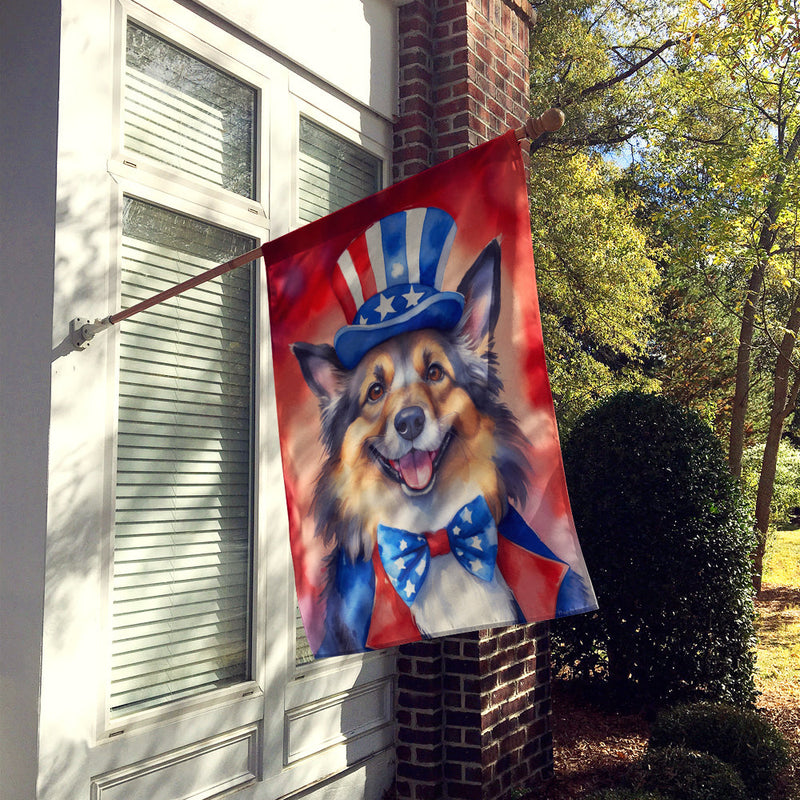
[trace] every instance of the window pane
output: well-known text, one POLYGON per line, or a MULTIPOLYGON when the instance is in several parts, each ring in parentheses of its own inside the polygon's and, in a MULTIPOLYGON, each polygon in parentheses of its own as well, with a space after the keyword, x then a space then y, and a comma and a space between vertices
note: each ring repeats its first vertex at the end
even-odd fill
MULTIPOLYGON (((378 191, 382 188, 382 163, 380 159, 349 141, 334 134, 311 120, 301 117, 299 131, 300 149, 299 168, 299 217, 304 222, 310 222, 378 191)), ((308 643, 298 608, 296 618, 295 643, 296 663, 299 665, 313 661, 313 653, 308 643)))
POLYGON ((130 22, 127 28, 126 70, 124 110, 124 146, 129 153, 137 153, 174 168, 190 176, 247 197, 254 197, 255 127, 256 94, 255 90, 214 67, 183 51, 130 22))
POLYGON ((381 189, 381 160, 367 151, 340 137, 308 119, 300 117, 299 215, 302 222, 309 222, 339 209, 381 189))
MULTIPOLYGON (((252 265, 233 271, 134 316, 120 324, 120 387, 114 553, 111 707, 114 714, 137 710, 249 679, 250 588, 252 540, 251 530, 252 364, 252 265)), ((255 245, 248 237, 126 197, 123 215, 122 307, 126 307, 250 249, 255 245)))

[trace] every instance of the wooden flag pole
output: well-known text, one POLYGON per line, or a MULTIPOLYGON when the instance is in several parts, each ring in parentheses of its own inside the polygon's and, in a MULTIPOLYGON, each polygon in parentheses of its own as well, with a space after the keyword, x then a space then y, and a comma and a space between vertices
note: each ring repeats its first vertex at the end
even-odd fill
POLYGON ((70 321, 70 335, 73 346, 77 349, 84 349, 95 334, 110 327, 115 324, 136 314, 228 272, 250 263, 262 255, 262 247, 260 246, 197 275, 150 297, 128 308, 93 322, 87 319, 77 318, 70 321))
POLYGON ((259 247, 238 256, 220 265, 210 269, 157 294, 126 309, 111 315, 107 318, 110 324, 115 324, 155 305, 171 298, 203 283, 251 262, 262 254, 262 246, 259 247))
MULTIPOLYGON (((130 307, 101 319, 90 320, 83 318, 76 318, 70 321, 70 338, 74 348, 80 350, 85 349, 95 334, 155 305, 178 295, 205 282, 253 261, 262 255, 262 247, 258 247, 176 285, 130 307)), ((550 108, 538 117, 529 117, 524 125, 514 130, 517 141, 525 139, 532 141, 545 133, 558 131, 564 123, 564 114, 560 109, 550 108)))

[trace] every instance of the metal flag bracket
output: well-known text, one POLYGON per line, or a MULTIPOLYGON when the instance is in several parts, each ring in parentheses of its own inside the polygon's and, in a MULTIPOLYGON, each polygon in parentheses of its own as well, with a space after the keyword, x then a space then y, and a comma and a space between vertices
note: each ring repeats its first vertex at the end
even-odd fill
POLYGON ((73 346, 77 350, 83 350, 88 347, 95 334, 110 327, 112 323, 109 317, 92 321, 86 318, 76 317, 70 321, 69 326, 70 336, 70 340, 73 346))

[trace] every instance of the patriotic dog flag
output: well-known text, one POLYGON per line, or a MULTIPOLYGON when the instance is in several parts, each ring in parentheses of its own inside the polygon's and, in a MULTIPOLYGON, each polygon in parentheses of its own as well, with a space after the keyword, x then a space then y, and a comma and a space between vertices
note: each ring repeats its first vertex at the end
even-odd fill
POLYGON ((597 607, 570 510, 543 350, 531 246, 525 174, 519 147, 511 132, 266 245, 271 334, 279 432, 297 595, 309 643, 316 657, 366 651, 468 630, 536 621, 589 611, 597 607))

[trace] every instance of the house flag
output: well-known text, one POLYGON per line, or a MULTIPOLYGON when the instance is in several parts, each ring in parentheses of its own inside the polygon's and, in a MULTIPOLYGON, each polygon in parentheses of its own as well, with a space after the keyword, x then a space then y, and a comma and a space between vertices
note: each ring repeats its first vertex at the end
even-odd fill
POLYGON ((582 613, 597 608, 570 511, 543 349, 533 264, 525 171, 513 131, 265 245, 279 434, 297 595, 309 643, 317 657, 365 651, 447 634, 582 613))

